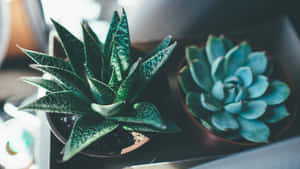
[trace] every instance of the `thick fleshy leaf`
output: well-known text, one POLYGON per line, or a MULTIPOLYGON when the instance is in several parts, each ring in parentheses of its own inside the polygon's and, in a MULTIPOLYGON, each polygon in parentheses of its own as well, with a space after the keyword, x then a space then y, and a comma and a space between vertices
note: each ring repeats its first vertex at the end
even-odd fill
POLYGON ((101 68, 103 64, 102 61, 103 56, 101 47, 100 47, 98 42, 89 34, 84 25, 82 25, 82 29, 84 42, 85 63, 85 67, 89 76, 99 80, 101 79, 101 68))
POLYGON ((237 95, 237 90, 234 86, 233 88, 230 88, 226 90, 225 95, 226 93, 225 102, 226 104, 234 102, 237 95))
POLYGON ((211 118, 211 122, 213 126, 219 130, 223 131, 234 130, 238 129, 239 128, 239 124, 238 123, 235 119, 234 116, 226 112, 218 112, 213 114, 211 118))
POLYGON ((210 35, 206 43, 206 52, 208 60, 211 66, 213 64, 216 59, 220 57, 225 56, 225 52, 226 53, 223 41, 221 38, 218 38, 214 36, 210 35))
POLYGON ((199 119, 200 123, 207 129, 209 130, 213 130, 214 128, 208 121, 203 119, 199 119))
POLYGON ((107 105, 102 105, 94 103, 91 104, 91 108, 96 112, 101 115, 105 117, 113 116, 119 113, 121 109, 125 104, 127 102, 123 101, 119 101, 121 102, 117 102, 107 105))
POLYGON ((210 71, 208 65, 202 61, 200 60, 193 60, 193 61, 188 63, 189 65, 190 73, 195 83, 202 89, 208 92, 209 92, 212 86, 212 80, 210 75, 210 71))
POLYGON ((106 84, 93 78, 89 77, 87 77, 87 80, 89 84, 90 88, 91 91, 94 97, 98 102, 100 104, 104 104, 104 105, 112 103, 116 95, 116 94, 112 88, 111 88, 106 84))
POLYGON ((218 81, 213 85, 211 93, 213 97, 219 100, 220 101, 224 100, 225 96, 224 85, 221 81, 218 81))
POLYGON ((118 54, 118 51, 115 45, 114 45, 112 49, 111 63, 112 67, 113 70, 117 81, 120 82, 122 81, 125 75, 125 72, 122 71, 122 67, 120 58, 118 54))
POLYGON ((184 67, 180 69, 178 79, 180 86, 184 93, 187 94, 188 92, 192 92, 192 91, 196 92, 198 92, 196 91, 201 92, 201 89, 197 86, 193 80, 189 71, 189 69, 187 65, 184 66, 184 67))
POLYGON ((223 56, 218 58, 217 58, 212 65, 211 70, 211 74, 212 78, 216 81, 221 80, 223 80, 225 76, 224 64, 225 60, 223 56))
POLYGON ((47 55, 46 54, 33 51, 25 49, 19 47, 22 51, 36 63, 40 65, 51 66, 53 66, 62 69, 72 71, 71 65, 62 59, 60 58, 47 55))
POLYGON ((285 105, 281 104, 283 105, 274 106, 276 107, 271 107, 269 111, 267 113, 263 118, 265 122, 272 124, 280 121, 284 119, 290 115, 290 114, 287 109, 285 105))
POLYGON ((97 140, 101 139, 102 137, 115 130, 119 125, 119 124, 107 120, 103 121, 101 118, 97 118, 96 116, 82 116, 84 117, 79 117, 79 118, 75 123, 72 130, 70 137, 65 146, 64 151, 63 161, 66 161, 70 159, 75 155, 91 144, 97 140))
POLYGON ((23 110, 34 111, 50 112, 59 113, 81 114, 86 114, 93 113, 92 109, 90 107, 89 103, 85 100, 84 100, 73 93, 69 91, 64 91, 62 92, 58 92, 49 94, 34 101, 26 105, 20 107, 19 109, 23 110))
POLYGON ((192 60, 200 60, 209 67, 210 67, 205 53, 205 49, 204 48, 200 48, 196 46, 190 46, 185 49, 186 54, 185 58, 186 57, 187 62, 191 63, 192 62, 194 61, 192 60))
POLYGON ((74 74, 72 72, 66 71, 65 70, 50 66, 35 65, 31 65, 31 67, 37 70, 39 70, 45 73, 48 73, 61 83, 65 88, 71 91, 76 93, 85 98, 88 99, 85 93, 88 93, 88 88, 80 78, 79 78, 74 74))
POLYGON ((135 116, 119 116, 109 117, 109 119, 118 121, 122 122, 126 122, 133 123, 149 125, 156 128, 165 130, 167 127, 164 123, 160 114, 160 113, 156 107, 156 106, 151 103, 145 102, 141 102, 139 103, 134 104, 135 116))
POLYGON ((233 114, 237 114, 241 112, 243 108, 243 102, 240 101, 240 102, 231 103, 224 106, 224 109, 227 110, 225 111, 230 113, 233 114))
POLYGON ((44 78, 38 77, 22 77, 22 80, 28 83, 44 89, 49 92, 55 92, 62 91, 63 89, 63 87, 54 80, 42 79, 44 78))
POLYGON ((170 45, 172 38, 171 34, 170 36, 169 34, 168 36, 164 38, 156 48, 151 51, 148 55, 148 57, 154 56, 156 53, 166 48, 170 45))
POLYGON ((78 75, 83 78, 84 76, 84 63, 85 59, 84 54, 84 47, 82 42, 76 37, 71 33, 64 27, 55 21, 53 19, 52 22, 61 41, 67 57, 68 57, 68 61, 70 64, 72 68, 73 72, 74 72, 78 75))
POLYGON ((261 121, 257 120, 250 120, 239 117, 238 120, 241 128, 239 132, 242 137, 247 140, 253 142, 261 143, 265 143, 269 141, 268 140, 270 135, 270 130, 268 126, 261 121))
POLYGON ((236 76, 228 76, 230 77, 226 77, 224 81, 224 83, 230 84, 228 83, 237 84, 241 83, 240 79, 236 76))
POLYGON ((227 76, 233 75, 237 69, 245 64, 247 60, 248 55, 251 53, 251 49, 249 45, 245 42, 242 43, 228 51, 225 56, 225 69, 227 76))
POLYGON ((259 97, 263 95, 267 90, 269 86, 268 78, 267 77, 262 75, 257 75, 253 83, 249 86, 247 90, 248 90, 248 95, 247 97, 251 99, 254 99, 259 97))
POLYGON ((87 22, 86 24, 86 28, 85 26, 86 30, 89 34, 98 44, 99 45, 103 55, 104 53, 104 45, 100 40, 98 36, 95 32, 90 26, 87 22))
POLYGON ((237 94, 234 100, 235 102, 239 102, 245 100, 245 99, 247 96, 247 89, 245 88, 239 87, 237 93, 237 94))
POLYGON ((241 116, 246 119, 256 119, 260 117, 265 113, 267 108, 267 104, 263 101, 257 100, 252 100, 254 101, 250 101, 245 104, 245 109, 240 113, 240 117, 241 116))
POLYGON ((126 78, 121 84, 117 92, 116 99, 115 97, 115 102, 122 101, 126 101, 130 99, 134 94, 136 91, 136 86, 138 81, 139 69, 138 69, 142 59, 141 58, 137 58, 139 59, 132 65, 128 74, 126 78))
POLYGON ((201 105, 201 94, 196 92, 190 92, 186 94, 185 102, 189 111, 192 115, 198 119, 201 119, 201 115, 203 114, 207 114, 207 112, 201 105))
POLYGON ((117 91, 121 83, 121 81, 118 81, 117 76, 114 70, 113 69, 112 74, 108 83, 109 86, 115 91, 117 91))
POLYGON ((234 45, 230 40, 225 37, 221 35, 220 38, 222 39, 224 46, 226 52, 230 50, 234 45))
POLYGON ((265 54, 265 52, 255 52, 251 53, 248 57, 248 60, 246 64, 248 66, 249 66, 254 74, 263 74, 265 71, 267 67, 268 62, 267 58, 265 54))
POLYGON ((201 105, 207 110, 215 112, 220 110, 224 107, 222 105, 218 100, 211 96, 203 93, 202 92, 200 97, 201 105))
POLYGON ((142 132, 159 133, 176 133, 181 132, 181 130, 176 124, 169 121, 165 121, 167 122, 165 123, 167 127, 164 130, 155 128, 150 126, 138 124, 129 124, 123 125, 123 129, 127 131, 133 131, 142 132))
POLYGON ((250 67, 240 67, 240 69, 239 67, 235 73, 235 77, 236 75, 240 80, 243 86, 246 87, 250 86, 252 84, 253 80, 253 75, 250 67))
POLYGON ((269 88, 266 92, 264 96, 259 99, 264 101, 269 105, 275 105, 280 104, 285 101, 288 97, 290 93, 290 89, 287 84, 281 81, 276 80, 272 81, 269 88))

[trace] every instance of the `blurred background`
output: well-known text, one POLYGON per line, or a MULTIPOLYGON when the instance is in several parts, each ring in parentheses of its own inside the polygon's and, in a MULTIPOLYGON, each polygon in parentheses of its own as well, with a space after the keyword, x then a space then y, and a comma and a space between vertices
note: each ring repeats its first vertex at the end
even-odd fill
POLYGON ((43 52, 47 52, 49 32, 53 29, 49 19, 52 18, 64 25, 73 33, 81 38, 80 22, 89 22, 91 26, 96 32, 101 40, 105 40, 104 39, 108 30, 110 20, 114 10, 120 10, 123 6, 128 14, 131 39, 132 43, 137 44, 154 42, 163 39, 165 36, 170 34, 179 39, 200 36, 209 33, 237 32, 242 29, 247 30, 273 19, 282 16, 288 16, 291 24, 295 29, 297 34, 293 35, 298 39, 298 35, 300 31, 300 12, 298 9, 298 4, 296 0, 223 0, 129 0, 0 0, 0 104, 0 169, 5 168, 17 169, 32 168, 48 169, 40 165, 49 166, 49 156, 44 156, 47 150, 44 146, 42 151, 39 147, 42 138, 47 141, 43 144, 49 144, 49 135, 41 135, 40 131, 46 128, 35 115, 30 113, 17 111, 14 105, 19 104, 26 98, 34 93, 36 89, 19 81, 18 77, 38 74, 26 68, 29 61, 16 46, 16 44, 24 48, 43 52), (14 133, 12 135, 2 133, 14 133), (33 122, 28 125, 28 121, 33 122))

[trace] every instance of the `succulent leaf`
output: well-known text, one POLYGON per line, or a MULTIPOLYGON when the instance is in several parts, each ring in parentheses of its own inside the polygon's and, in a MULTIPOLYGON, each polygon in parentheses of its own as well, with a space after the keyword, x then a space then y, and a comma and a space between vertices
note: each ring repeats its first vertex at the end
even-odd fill
POLYGON ((207 54, 208 62, 209 60, 210 65, 212 65, 216 59, 220 57, 225 56, 225 52, 226 53, 223 41, 221 38, 218 38, 214 36, 210 35, 208 38, 205 49, 207 54))
POLYGON ((91 106, 92 110, 93 110, 99 114, 105 117, 108 117, 113 116, 117 114, 118 114, 122 107, 123 106, 124 106, 126 102, 124 101, 118 101, 120 102, 115 102, 111 104, 106 105, 102 105, 94 103, 91 104, 91 106))
POLYGON ((204 61, 198 60, 193 60, 193 62, 188 63, 189 65, 190 72, 193 79, 196 84, 202 89, 206 91, 210 91, 210 90, 212 86, 212 80, 210 76, 210 71, 208 65, 203 62, 204 61))
POLYGON ((266 70, 268 61, 266 56, 265 53, 266 52, 254 52, 252 53, 248 56, 248 60, 246 65, 249 66, 254 74, 263 74, 265 71, 266 70))
POLYGON ((217 81, 212 88, 211 92, 212 96, 220 101, 223 101, 225 97, 224 85, 221 81, 217 81))
POLYGON ((239 127, 239 125, 237 121, 234 117, 234 116, 228 113, 224 112, 217 112, 212 115, 211 120, 212 125, 219 130, 223 131, 234 130, 238 129, 239 127))
POLYGON ((201 101, 201 93, 191 92, 187 93, 186 96, 185 101, 188 109, 191 114, 198 119, 201 119, 201 115, 204 114, 208 113, 207 112, 206 110, 202 108, 201 104, 199 104, 201 101))
POLYGON ((266 92, 269 86, 268 78, 267 77, 262 75, 258 75, 254 80, 254 82, 249 86, 247 90, 248 90, 248 98, 253 99, 260 97, 266 92))
POLYGON ((189 46, 185 51, 186 55, 185 55, 187 62, 191 63, 192 62, 194 61, 192 60, 200 60, 209 67, 210 66, 207 59, 205 52, 205 49, 204 48, 200 48, 196 46, 189 46))
POLYGON ((280 104, 285 101, 288 97, 290 93, 290 89, 286 83, 277 80, 273 80, 275 81, 272 81, 269 88, 263 97, 262 97, 259 99, 264 101, 269 105, 275 105, 280 104))
POLYGON ((44 89, 49 92, 58 92, 63 90, 63 87, 55 81, 53 80, 44 79, 39 77, 23 77, 22 80, 28 83, 44 89))
POLYGON ((194 91, 197 92, 201 92, 201 89, 198 87, 197 86, 194 82, 189 71, 189 69, 187 65, 185 65, 179 72, 180 75, 179 76, 178 80, 182 89, 185 94, 188 94, 186 93, 194 91))
POLYGON ((230 113, 233 114, 237 114, 241 112, 243 108, 243 104, 240 100, 240 102, 231 103, 224 106, 224 109, 227 110, 225 111, 230 113))
POLYGON ((220 102, 211 96, 203 93, 201 93, 200 100, 203 107, 204 108, 207 110, 215 112, 220 111, 222 108, 222 106, 220 102))
POLYGON ((249 141, 260 143, 268 142, 268 141, 270 134, 270 130, 268 126, 264 123, 262 121, 256 120, 250 120, 239 117, 238 120, 241 128, 239 132, 241 136, 245 139, 249 141))
POLYGON ((156 133, 177 133, 181 131, 181 130, 176 124, 169 121, 166 121, 165 123, 167 127, 164 130, 155 128, 150 126, 137 124, 127 124, 122 126, 124 130, 129 131, 145 132, 156 133))
POLYGON ((211 75, 214 80, 214 81, 223 80, 225 76, 224 64, 225 60, 224 57, 220 57, 216 59, 212 65, 211 70, 211 75))
POLYGON ((252 84, 253 80, 253 75, 250 67, 240 67, 240 69, 239 67, 235 73, 235 75, 239 78, 242 83, 243 86, 246 87, 250 86, 252 84))
POLYGON ((240 114, 240 116, 246 119, 256 119, 262 116, 265 112, 267 108, 267 104, 263 101, 257 100, 252 100, 254 101, 250 101, 246 103, 245 108, 240 114))
POLYGON ((289 116, 290 116, 290 114, 287 109, 285 105, 281 104, 282 105, 277 105, 273 107, 271 107, 270 111, 263 117, 264 121, 270 124, 276 123, 284 119, 289 116))
POLYGON ((90 107, 90 106, 86 100, 84 100, 73 93, 69 91, 63 91, 61 92, 57 92, 49 94, 34 101, 26 105, 20 107, 19 109, 22 110, 33 111, 52 112, 57 113, 78 114, 82 114, 82 115, 86 114, 93 113, 93 112, 90 107))
POLYGON ((229 88, 231 89, 227 89, 226 92, 225 102, 226 104, 234 102, 237 95, 237 89, 235 88, 229 88))
POLYGON ((84 64, 83 64, 85 59, 84 56, 84 50, 83 43, 71 33, 64 27, 52 19, 53 20, 51 20, 53 24, 60 39, 71 66, 73 71, 74 72, 80 77, 84 78, 84 64))
POLYGON ((116 123, 111 121, 103 120, 100 118, 95 117, 97 116, 93 116, 89 115, 91 116, 83 116, 78 118, 73 127, 70 137, 65 146, 63 153, 63 161, 67 161, 79 152, 95 141, 100 139, 104 136, 113 131, 120 125, 116 123))
POLYGON ((247 97, 247 90, 245 88, 241 87, 239 87, 238 90, 237 94, 234 100, 235 102, 239 102, 243 100, 247 97))

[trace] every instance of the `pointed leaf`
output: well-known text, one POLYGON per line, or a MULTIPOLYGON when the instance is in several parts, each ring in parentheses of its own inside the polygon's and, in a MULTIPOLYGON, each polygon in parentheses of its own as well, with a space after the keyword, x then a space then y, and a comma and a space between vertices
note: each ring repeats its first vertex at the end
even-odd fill
POLYGON ((235 73, 235 77, 236 75, 241 81, 243 86, 246 87, 250 86, 252 84, 253 80, 253 75, 250 67, 240 67, 240 69, 239 67, 235 73))
POLYGON ((109 86, 104 83, 93 78, 87 77, 88 82, 90 87, 90 89, 94 97, 98 102, 100 104, 104 104, 104 105, 112 103, 116 95, 116 94, 109 86))
POLYGON ((61 85, 57 82, 53 80, 44 79, 40 77, 23 77, 22 80, 30 84, 34 85, 38 87, 40 87, 48 91, 49 92, 55 92, 62 91, 63 89, 61 85))
POLYGON ((104 50, 104 45, 100 40, 98 37, 98 36, 90 26, 87 22, 86 24, 86 28, 85 26, 86 30, 93 39, 94 40, 96 41, 100 48, 102 52, 103 55, 104 53, 103 54, 104 50))
POLYGON ((263 117, 264 121, 270 124, 272 124, 280 121, 284 119, 290 115, 290 114, 287 109, 285 105, 282 104, 271 108, 269 112, 267 112, 267 114, 263 117))
POLYGON ((220 101, 223 101, 225 97, 224 85, 221 81, 217 81, 214 85, 211 92, 212 96, 220 101))
POLYGON ((245 64, 247 60, 248 55, 250 54, 251 50, 250 46, 245 42, 242 43, 228 51, 225 56, 225 68, 227 76, 232 75, 234 74, 237 69, 245 64))
POLYGON ((164 130, 155 128, 150 126, 138 124, 129 124, 123 125, 123 129, 127 131, 133 131, 142 132, 159 133, 176 133, 181 132, 181 130, 176 124, 169 121, 165 121, 167 122, 165 123, 167 127, 164 130))
POLYGON ((226 53, 223 41, 221 38, 218 38, 214 36, 210 35, 206 43, 206 51, 209 63, 212 65, 216 59, 220 57, 225 56, 225 52, 226 53))
POLYGON ((62 69, 72 71, 72 69, 69 63, 60 58, 47 55, 46 54, 33 51, 21 48, 20 48, 22 51, 36 63, 40 65, 51 66, 57 67, 62 69))
POLYGON ((199 93, 194 92, 190 92, 186 94, 185 102, 187 106, 189 111, 195 118, 200 119, 203 114, 207 114, 208 113, 201 105, 201 94, 199 93))
POLYGON ((64 151, 63 161, 67 161, 68 160, 88 146, 97 140, 101 139, 102 137, 115 130, 115 129, 120 125, 110 121, 104 121, 100 118, 98 118, 94 116, 82 116, 84 117, 79 117, 79 118, 75 123, 72 130, 70 137, 65 146, 64 151))
POLYGON ((148 55, 148 57, 150 57, 154 55, 158 52, 166 48, 170 45, 172 38, 172 36, 170 35, 166 37, 165 37, 155 49, 151 51, 148 55))
POLYGON ((201 93, 201 95, 200 100, 203 107, 207 110, 215 112, 221 110, 223 107, 220 102, 211 96, 203 93, 201 93))
POLYGON ((109 119, 125 122, 141 124, 149 125, 156 128, 161 129, 163 130, 167 128, 167 127, 162 120, 160 113, 156 107, 156 106, 151 103, 143 102, 139 102, 141 103, 136 103, 134 106, 134 110, 136 111, 136 115, 134 117, 128 116, 119 116, 109 117, 109 119))
POLYGON ((267 77, 262 75, 258 75, 252 84, 249 86, 247 90, 248 90, 248 98, 252 99, 260 97, 266 92, 269 86, 268 78, 267 77))
POLYGON ((254 74, 263 74, 265 71, 266 70, 268 61, 266 56, 265 53, 266 52, 254 52, 252 53, 248 56, 248 60, 246 65, 249 66, 254 74))
POLYGON ((240 114, 240 116, 241 116, 246 119, 256 119, 262 116, 265 112, 267 108, 267 104, 263 101, 257 100, 253 100, 255 101, 250 101, 246 103, 245 108, 240 114))
POLYGON ((262 97, 259 99, 264 101, 269 105, 275 105, 280 104, 285 101, 288 97, 290 93, 290 89, 287 84, 281 81, 276 80, 272 81, 269 88, 263 97, 262 97))
POLYGON ((234 45, 230 40, 223 36, 220 36, 221 40, 222 39, 224 46, 226 52, 230 50, 234 45))
POLYGON ((85 61, 84 54, 84 48, 82 42, 76 37, 71 33, 64 27, 55 21, 53 20, 51 20, 61 41, 67 57, 68 57, 68 61, 70 64, 72 68, 73 72, 74 72, 81 77, 84 77, 84 59, 85 61))
POLYGON ((126 73, 122 71, 122 67, 120 58, 118 52, 117 47, 114 45, 112 49, 111 63, 112 67, 113 70, 116 78, 118 82, 121 82, 123 79, 125 74, 126 73))
POLYGON ((118 81, 117 76, 114 69, 113 68, 112 74, 108 83, 111 88, 115 91, 117 91, 121 83, 121 81, 118 81))
POLYGON ((88 102, 87 102, 73 93, 69 91, 64 91, 62 92, 58 92, 49 94, 34 101, 33 102, 26 105, 20 107, 19 109, 23 110, 32 111, 52 112, 59 113, 63 113, 80 114, 84 114, 93 113, 88 102))
POLYGON ((213 126, 217 128, 217 129, 222 131, 235 130, 239 128, 239 124, 238 123, 232 115, 226 112, 218 112, 213 114, 211 118, 211 122, 213 126))
POLYGON ((192 92, 192 91, 196 92, 198 92, 196 91, 201 92, 201 90, 194 82, 189 71, 189 69, 187 65, 185 65, 179 72, 178 80, 181 88, 186 95, 188 92, 192 92))
POLYGON ((224 79, 225 75, 224 64, 225 60, 223 56, 218 58, 217 58, 212 65, 211 71, 211 75, 212 77, 215 81, 222 80, 224 79))
POLYGON ((261 121, 257 120, 248 120, 241 117, 239 117, 238 120, 241 128, 239 132, 242 137, 247 140, 252 142, 263 143, 269 142, 268 141, 270 134, 270 130, 268 126, 261 121))
POLYGON ((224 109, 227 110, 225 111, 230 113, 233 114, 237 114, 241 112, 243 108, 243 104, 240 100, 240 102, 231 103, 224 106, 224 109))
POLYGON ((118 114, 121 109, 125 104, 127 102, 123 101, 118 102, 107 105, 102 105, 94 103, 91 104, 91 108, 96 112, 105 117, 113 116, 117 114, 118 114))

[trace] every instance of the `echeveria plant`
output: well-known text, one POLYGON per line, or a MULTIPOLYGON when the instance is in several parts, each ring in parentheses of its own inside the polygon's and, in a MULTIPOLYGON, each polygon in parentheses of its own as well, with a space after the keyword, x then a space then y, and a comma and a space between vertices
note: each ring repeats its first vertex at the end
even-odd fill
POLYGON ((189 112, 201 122, 203 126, 221 136, 233 139, 243 138, 251 142, 268 142, 270 135, 270 129, 269 125, 274 124, 290 115, 284 103, 290 93, 290 89, 286 83, 278 80, 271 79, 267 70, 269 63, 265 52, 261 51, 253 51, 247 43, 243 42, 235 46, 231 41, 222 36, 218 37, 210 35, 204 47, 191 46, 186 48, 186 60, 187 64, 183 66, 179 73, 179 82, 182 89, 185 94, 185 102, 188 108, 189 112))
POLYGON ((166 133, 171 133, 178 132, 179 128, 173 123, 162 119, 160 112, 155 105, 149 102, 137 102, 140 95, 154 76, 160 70, 167 60, 176 45, 176 42, 171 44, 171 36, 165 39, 148 55, 142 58, 131 54, 131 49, 127 18, 124 10, 121 18, 117 12, 114 13, 108 34, 105 43, 100 42, 98 38, 91 28, 87 25, 82 25, 83 37, 83 41, 79 40, 59 23, 52 21, 63 46, 68 61, 55 57, 49 56, 45 54, 23 49, 24 53, 30 57, 36 64, 30 67, 48 74, 52 77, 48 79, 41 77, 25 77, 24 81, 45 89, 48 94, 20 108, 24 110, 44 112, 74 114, 78 115, 69 138, 63 150, 63 161, 68 160, 89 145, 109 133, 113 132, 118 128, 128 131, 166 133))

